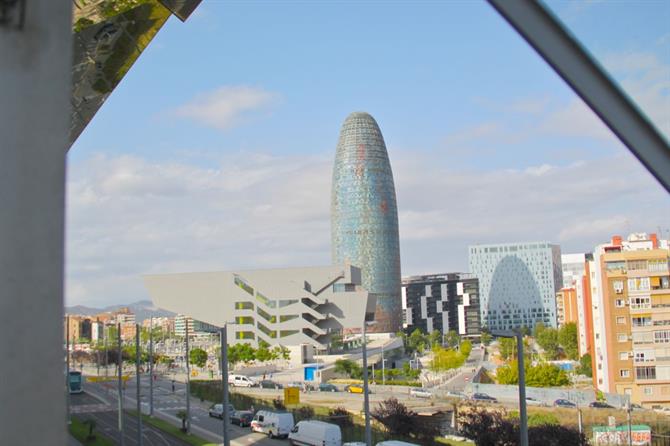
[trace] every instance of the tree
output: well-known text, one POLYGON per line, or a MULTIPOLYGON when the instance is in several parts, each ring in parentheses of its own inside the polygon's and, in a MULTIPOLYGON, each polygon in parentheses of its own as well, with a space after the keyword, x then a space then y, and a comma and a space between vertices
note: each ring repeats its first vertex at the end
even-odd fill
POLYGON ((488 346, 490 344, 492 337, 487 331, 482 330, 480 339, 482 344, 483 344, 486 346, 488 346))
POLYGON ((516 339, 512 338, 499 338, 499 348, 500 354, 503 360, 508 360, 514 357, 516 353, 516 339))
POLYGON ((247 343, 242 344, 236 344, 229 346, 227 352, 228 362, 233 365, 239 362, 249 363, 255 359, 255 349, 251 345, 247 343))
POLYGON ((576 360, 578 359, 578 335, 576 323, 572 322, 564 325, 559 329, 558 336, 558 341, 566 355, 569 359, 576 360))
POLYGON ((347 359, 340 359, 335 361, 335 372, 346 375, 354 379, 359 379, 362 375, 362 368, 354 361, 347 359))
POLYGON ((442 335, 440 331, 438 330, 434 330, 429 334, 428 338, 428 342, 431 347, 434 346, 441 346, 442 344, 442 335))
POLYGON ((334 351, 339 351, 343 349, 344 345, 343 338, 342 334, 338 333, 334 333, 331 337, 329 345, 330 349, 334 351))
POLYGON ((352 416, 346 408, 342 407, 337 407, 334 409, 329 410, 329 418, 333 423, 337 424, 341 427, 345 427, 352 426, 353 424, 352 416))
POLYGON ((259 341, 259 346, 255 353, 255 358, 257 361, 264 362, 274 359, 272 354, 269 348, 269 344, 263 341, 259 341))
POLYGON ((545 353, 545 357, 550 360, 556 359, 558 356, 559 348, 558 335, 558 331, 555 329, 548 327, 549 328, 544 328, 537 334, 536 340, 545 353))
POLYGON ((459 345, 460 339, 459 335, 458 334, 455 330, 449 330, 447 334, 446 339, 446 343, 449 348, 455 348, 459 345))
MULTIPOLYGON (((519 442, 519 425, 518 416, 510 418, 504 409, 500 410, 490 411, 478 406, 471 406, 459 412, 459 431, 461 435, 474 441, 476 446, 516 446, 519 442)), ((530 425, 531 416, 529 420, 528 436, 530 445, 555 446, 584 446, 588 444, 585 436, 576 429, 555 424, 549 420, 537 420, 539 424, 530 425)))
POLYGON ((472 349, 472 345, 471 341, 467 340, 465 340, 460 343, 459 350, 463 357, 467 359, 469 356, 472 349))
POLYGON ((434 371, 445 371, 459 367, 465 362, 465 357, 461 353, 451 349, 445 349, 441 347, 433 349, 433 357, 430 368, 434 371))
MULTIPOLYGON (((554 365, 547 363, 541 363, 535 366, 530 365, 526 362, 524 368, 526 385, 532 387, 558 387, 567 385, 570 381, 565 371, 554 365)), ((514 385, 518 384, 518 362, 515 360, 504 366, 499 367, 496 372, 496 378, 499 384, 505 384, 514 385)))
POLYGON ((546 327, 543 322, 538 322, 535 326, 533 330, 533 337, 537 339, 540 335, 546 328, 546 327))
POLYGON ((177 412, 175 416, 182 421, 182 425, 181 430, 182 432, 186 432, 186 424, 187 414, 185 410, 181 410, 177 412))
POLYGON ((86 438, 88 440, 94 440, 97 438, 94 434, 94 430, 97 424, 95 419, 91 418, 90 418, 86 420, 82 423, 88 427, 88 434, 86 438))
POLYGON ((204 367, 208 359, 208 355, 206 351, 200 348, 195 348, 189 351, 189 362, 195 365, 200 368, 204 367))
POLYGON ((426 339, 424 335, 421 330, 417 327, 410 335, 407 339, 407 348, 410 353, 416 351, 422 354, 425 349, 426 345, 426 339))
POLYGON ((416 414, 401 403, 395 398, 389 398, 379 403, 377 407, 371 412, 371 416, 385 427, 391 435, 409 436, 413 431, 415 424, 412 420, 416 414))
POLYGON ((588 377, 592 377, 592 359, 590 354, 587 353, 580 358, 580 364, 576 371, 580 374, 584 375, 588 377))

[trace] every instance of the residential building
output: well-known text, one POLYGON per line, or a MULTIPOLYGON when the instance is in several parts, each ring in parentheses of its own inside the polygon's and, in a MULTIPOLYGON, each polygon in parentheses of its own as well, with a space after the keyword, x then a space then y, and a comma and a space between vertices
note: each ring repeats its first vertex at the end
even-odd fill
POLYGON ((154 318, 145 319, 142 324, 143 328, 149 329, 150 328, 159 329, 162 333, 167 335, 175 333, 175 317, 152 317, 154 318))
POLYGON ((338 142, 333 172, 331 203, 332 264, 348 263, 360 267, 362 274, 362 286, 377 303, 375 314, 376 324, 368 329, 372 332, 397 332, 402 326, 400 255, 399 246, 398 220, 395 189, 391 167, 383 136, 377 123, 372 116, 363 112, 355 112, 348 116, 342 126, 338 142))
POLYGON ((556 327, 556 294, 562 286, 562 275, 560 253, 560 247, 546 242, 532 242, 528 243, 517 243, 469 246, 470 272, 479 279, 481 324, 490 330, 506 330, 523 327, 532 328, 541 321, 545 326, 556 327))
POLYGON ((593 270, 591 274, 594 313, 595 357, 595 385, 603 391, 630 395, 632 401, 647 407, 670 404, 670 274, 669 269, 670 253, 667 240, 658 240, 655 234, 633 233, 625 240, 615 235, 610 243, 598 246, 594 251, 593 270))
MULTIPOLYGON (((334 334, 339 334, 345 329, 362 327, 365 316, 374 313, 375 303, 361 285, 361 270, 348 264, 336 266, 263 270, 174 274, 145 276, 144 281, 155 305, 217 327, 227 326, 227 335, 230 343, 250 343, 255 346, 261 340, 273 345, 294 345, 309 344, 320 350, 325 350, 334 334)), ((181 324, 175 320, 175 330, 179 332, 181 324)))
POLYGON ((220 331, 219 327, 200 321, 184 315, 179 314, 174 319, 174 332, 177 337, 185 337, 187 328, 188 330, 189 337, 199 337, 211 335, 220 331))
POLYGON ((560 327, 569 323, 575 323, 576 326, 578 322, 578 316, 577 293, 576 288, 563 288, 558 292, 556 294, 556 305, 557 325, 560 327))
POLYGON ((406 319, 405 326, 410 332, 419 327, 426 334, 438 329, 443 334, 453 330, 463 337, 478 337, 481 333, 478 278, 466 273, 446 273, 444 274, 414 276, 403 278, 402 285, 402 293, 403 311, 406 319))
MULTIPOLYGON (((588 353, 592 355, 593 349, 593 310, 591 292, 589 263, 593 258, 592 253, 576 253, 574 254, 565 254, 561 255, 561 259, 563 276, 563 288, 573 288, 575 293, 578 337, 578 348, 580 357, 588 353)), ((559 304, 557 299, 557 313, 559 310, 559 304)))

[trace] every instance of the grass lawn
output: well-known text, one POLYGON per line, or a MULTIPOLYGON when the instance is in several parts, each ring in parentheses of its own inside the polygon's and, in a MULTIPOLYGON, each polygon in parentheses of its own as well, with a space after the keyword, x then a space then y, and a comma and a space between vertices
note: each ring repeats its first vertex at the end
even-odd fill
POLYGON ((436 440, 436 443, 453 446, 474 446, 474 443, 470 441, 462 441, 448 440, 442 437, 436 437, 435 442, 436 440))
POLYGON ((69 428, 69 433, 85 446, 113 446, 115 443, 94 430, 94 435, 97 437, 93 440, 87 440, 89 430, 88 426, 83 423, 83 421, 73 416, 69 428))
MULTIPOLYGON (((217 446, 217 443, 212 443, 192 434, 187 434, 181 431, 179 427, 175 426, 169 422, 162 419, 150 417, 144 414, 142 417, 143 422, 157 428, 162 431, 180 439, 194 446, 217 446)), ((138 412, 131 412, 135 417, 138 412)))

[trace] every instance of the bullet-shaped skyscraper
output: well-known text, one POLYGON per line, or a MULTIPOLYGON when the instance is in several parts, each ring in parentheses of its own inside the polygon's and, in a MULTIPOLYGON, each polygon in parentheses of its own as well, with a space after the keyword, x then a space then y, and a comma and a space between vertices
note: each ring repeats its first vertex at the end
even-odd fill
POLYGON ((372 116, 363 112, 356 112, 349 115, 341 128, 334 165, 331 202, 332 259, 334 264, 348 262, 361 268, 363 286, 372 296, 376 297, 375 324, 368 330, 372 332, 396 332, 402 328, 401 281, 397 208, 393 176, 384 140, 378 125, 372 116))

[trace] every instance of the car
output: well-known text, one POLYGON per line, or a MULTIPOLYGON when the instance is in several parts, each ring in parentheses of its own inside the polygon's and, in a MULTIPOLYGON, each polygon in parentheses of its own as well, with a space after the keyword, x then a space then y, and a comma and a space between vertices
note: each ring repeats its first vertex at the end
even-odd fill
POLYGON ((260 388, 269 389, 281 389, 283 388, 282 384, 269 380, 263 380, 259 382, 259 386, 260 388))
POLYGON ((321 385, 320 383, 318 390, 322 392, 338 392, 339 390, 335 385, 327 383, 322 383, 321 385))
POLYGON ((604 402, 598 401, 594 401, 589 404, 589 407, 593 408, 608 409, 614 409, 614 407, 604 402))
POLYGON ((409 393, 411 397, 412 396, 418 398, 431 398, 433 394, 429 391, 425 389, 421 388, 412 388, 409 393))
POLYGON ((446 396, 448 397, 465 399, 468 398, 466 397, 468 396, 461 392, 453 390, 449 390, 451 391, 447 391, 446 396))
MULTIPOLYGON (((210 417, 214 417, 216 418, 223 419, 223 405, 219 403, 220 404, 215 404, 210 407, 208 412, 210 417)), ((235 409, 232 404, 229 404, 229 410, 228 408, 229 418, 232 417, 232 416, 235 411, 235 409)))
POLYGON ((531 397, 526 397, 526 405, 533 406, 544 406, 544 403, 541 401, 531 397))
POLYGON ((256 382, 252 379, 244 375, 228 375, 228 384, 238 387, 252 387, 256 385, 256 382))
POLYGON ((238 411, 235 411, 231 418, 231 423, 238 425, 241 427, 246 427, 250 426, 252 421, 254 417, 254 412, 247 410, 242 410, 238 411))
POLYGON ((490 402, 494 403, 497 402, 497 399, 487 394, 483 393, 473 393, 470 399, 474 401, 483 401, 490 402))
POLYGON ((635 403, 631 404, 630 405, 630 409, 633 411, 641 411, 646 410, 645 408, 638 404, 633 404, 635 403))
POLYGON ((309 384, 302 382, 297 381, 295 382, 291 382, 284 387, 293 388, 298 388, 303 392, 316 390, 315 389, 311 384, 309 384))
MULTIPOLYGON (((359 384, 350 384, 352 385, 347 385, 344 390, 349 393, 358 393, 363 394, 364 390, 363 385, 359 384)), ((369 388, 368 391, 368 395, 372 393, 369 388)))
POLYGON ((570 408, 576 408, 577 406, 576 404, 568 400, 564 399, 557 399, 553 402, 553 406, 557 407, 570 408))
POLYGON ((289 434, 294 427, 294 421, 293 414, 289 412, 276 412, 263 410, 259 410, 254 416, 250 426, 252 431, 266 434, 271 438, 279 437, 280 438, 287 438, 289 434))
POLYGON ((336 424, 328 423, 322 421, 312 420, 305 420, 297 423, 291 431, 289 438, 289 445, 314 446, 341 446, 342 442, 342 435, 340 427, 336 424))

